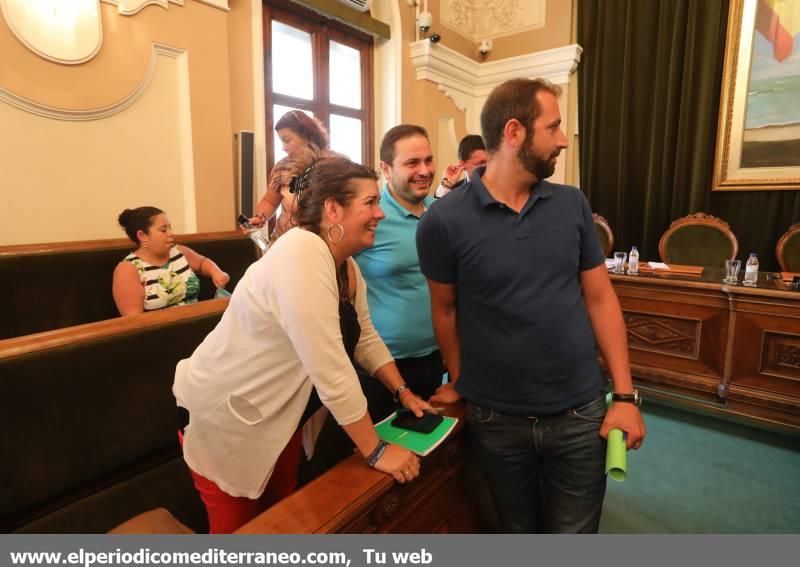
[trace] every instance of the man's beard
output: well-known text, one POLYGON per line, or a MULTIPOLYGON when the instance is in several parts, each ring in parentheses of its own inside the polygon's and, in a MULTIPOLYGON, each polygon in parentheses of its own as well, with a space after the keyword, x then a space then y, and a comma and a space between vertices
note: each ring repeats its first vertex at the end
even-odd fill
POLYGON ((547 159, 543 159, 533 154, 531 150, 533 138, 526 135, 526 137, 518 152, 517 156, 520 162, 526 170, 535 175, 538 180, 545 179, 553 175, 555 168, 555 159, 558 153, 552 155, 547 159))
MULTIPOLYGON (((428 196, 427 192, 420 195, 416 193, 414 189, 412 189, 412 185, 411 178, 404 183, 400 184, 400 180, 394 180, 393 186, 396 188, 403 188, 399 190, 395 189, 395 192, 408 201, 417 204, 423 202, 428 196)), ((428 186, 427 190, 429 191, 431 182, 428 179, 428 186)))

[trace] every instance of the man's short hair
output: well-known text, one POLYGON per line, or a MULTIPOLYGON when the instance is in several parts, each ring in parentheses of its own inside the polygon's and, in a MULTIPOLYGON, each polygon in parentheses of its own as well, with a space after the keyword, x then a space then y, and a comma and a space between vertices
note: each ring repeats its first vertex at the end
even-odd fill
POLYGON ((420 126, 411 124, 400 124, 387 131, 382 140, 380 147, 380 160, 390 165, 392 164, 395 157, 395 146, 397 141, 410 137, 419 135, 424 137, 429 140, 428 133, 426 129, 420 126))
POLYGON ((462 161, 466 161, 471 158, 472 153, 478 150, 485 150, 486 148, 482 139, 481 136, 472 134, 473 135, 468 135, 462 138, 458 146, 458 159, 462 161))
POLYGON ((549 92, 557 97, 561 94, 561 88, 543 79, 511 79, 499 85, 492 90, 483 107, 480 119, 483 139, 488 153, 493 153, 499 149, 505 126, 510 119, 516 119, 527 129, 531 128, 533 123, 541 113, 541 107, 537 99, 537 93, 543 90, 549 92))

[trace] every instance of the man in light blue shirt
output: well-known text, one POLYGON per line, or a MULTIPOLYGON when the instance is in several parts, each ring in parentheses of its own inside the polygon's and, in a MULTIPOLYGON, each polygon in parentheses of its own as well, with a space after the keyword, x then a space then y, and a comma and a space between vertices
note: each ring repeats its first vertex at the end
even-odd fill
MULTIPOLYGON (((430 398, 442 381, 443 365, 432 327, 429 293, 426 280, 420 270, 415 241, 417 224, 434 199, 429 194, 435 171, 434 162, 427 131, 421 126, 402 124, 389 130, 382 140, 380 151, 380 166, 387 183, 381 190, 381 206, 386 216, 377 227, 374 246, 354 256, 368 285, 368 300, 372 322, 394 357, 409 389, 424 399, 430 398)), ((361 377, 372 420, 381 419, 394 410, 394 400, 378 381, 370 377, 361 377)), ((395 396, 403 395, 402 386, 395 396)))

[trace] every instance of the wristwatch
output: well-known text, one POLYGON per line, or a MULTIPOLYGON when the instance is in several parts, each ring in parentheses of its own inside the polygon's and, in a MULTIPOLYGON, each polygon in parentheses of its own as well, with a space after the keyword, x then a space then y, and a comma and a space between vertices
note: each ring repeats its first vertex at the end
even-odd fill
POLYGON ((633 403, 637 406, 641 405, 642 400, 638 390, 634 389, 632 393, 627 394, 619 393, 612 393, 612 401, 615 402, 633 403))

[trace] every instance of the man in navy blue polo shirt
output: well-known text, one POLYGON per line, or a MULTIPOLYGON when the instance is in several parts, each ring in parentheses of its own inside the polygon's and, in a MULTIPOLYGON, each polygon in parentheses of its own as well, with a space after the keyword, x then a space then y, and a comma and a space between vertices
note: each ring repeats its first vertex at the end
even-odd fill
POLYGON ((591 208, 577 188, 549 183, 559 152, 567 146, 557 101, 561 89, 542 80, 513 79, 493 89, 481 113, 482 133, 489 157, 485 170, 477 170, 464 188, 435 203, 419 224, 417 242, 421 268, 429 282, 433 322, 439 346, 447 362, 451 382, 441 388, 432 399, 449 402, 464 396, 468 402, 467 418, 480 461, 485 469, 504 532, 597 532, 605 489, 605 438, 612 427, 626 431, 628 447, 638 449, 646 433, 630 374, 625 327, 619 303, 611 285, 593 226, 591 208), (606 413, 603 376, 595 356, 598 345, 609 367, 615 399, 606 413))
MULTIPOLYGON (((385 134, 380 147, 380 168, 387 182, 381 190, 381 207, 386 216, 378 225, 373 246, 354 256, 367 283, 369 308, 373 324, 392 354, 408 388, 424 399, 428 399, 442 383, 443 364, 433 331, 430 312, 430 297, 425 277, 420 270, 415 241, 418 222, 434 199, 429 194, 435 171, 433 157, 427 131, 418 125, 402 124, 391 129, 385 134)), ((372 420, 380 420, 394 411, 394 401, 388 391, 374 378, 360 376, 372 420)))

